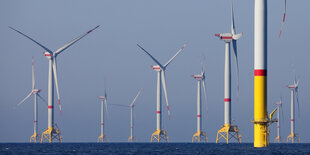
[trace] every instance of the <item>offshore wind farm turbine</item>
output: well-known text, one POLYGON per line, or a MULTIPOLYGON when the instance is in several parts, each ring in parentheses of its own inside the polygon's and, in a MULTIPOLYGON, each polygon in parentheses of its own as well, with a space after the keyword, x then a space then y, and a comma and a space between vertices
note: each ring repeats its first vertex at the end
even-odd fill
POLYGON ((135 142, 136 139, 135 138, 133 132, 134 125, 133 118, 133 109, 135 105, 134 104, 139 96, 142 90, 142 88, 141 88, 138 93, 135 97, 134 99, 129 106, 130 108, 130 137, 128 138, 128 142, 135 142))
POLYGON ((161 84, 162 84, 164 91, 166 102, 169 118, 170 120, 170 113, 168 101, 167 91, 165 75, 165 71, 167 67, 171 62, 184 48, 187 44, 188 43, 185 43, 174 56, 169 59, 166 64, 163 65, 148 52, 143 48, 139 45, 137 43, 137 46, 143 50, 157 65, 151 67, 156 71, 157 71, 157 89, 156 104, 157 102, 156 109, 156 116, 157 120, 156 125, 156 131, 152 134, 151 138, 151 142, 155 141, 159 142, 162 140, 168 142, 168 138, 167 131, 163 130, 162 128, 162 124, 161 119, 162 121, 161 111, 162 107, 161 94, 161 84))
POLYGON ((106 110, 106 112, 108 112, 107 103, 107 95, 106 90, 104 96, 98 96, 98 97, 101 101, 101 133, 99 137, 98 138, 98 142, 102 142, 107 141, 107 137, 104 133, 104 106, 106 110))
POLYGON ((279 143, 282 142, 282 138, 280 134, 280 109, 282 112, 282 99, 281 97, 280 101, 275 103, 277 106, 278 111, 277 112, 277 137, 275 138, 275 142, 279 143))
POLYGON ((124 107, 130 108, 130 137, 128 138, 128 142, 135 142, 135 140, 136 140, 133 132, 134 126, 133 110, 134 106, 135 106, 134 104, 139 96, 142 90, 142 88, 141 88, 131 103, 127 106, 128 105, 114 104, 110 104, 112 105, 124 107))
POLYGON ((48 60, 49 61, 48 82, 48 127, 42 134, 41 138, 41 142, 46 139, 50 144, 54 139, 59 140, 57 141, 62 142, 62 136, 60 136, 60 131, 56 124, 54 124, 54 85, 55 83, 60 112, 61 113, 60 95, 59 94, 58 81, 57 77, 56 60, 57 56, 72 45, 87 35, 94 30, 99 27, 99 25, 94 28, 90 30, 78 37, 63 46, 55 51, 54 52, 41 44, 30 37, 19 31, 11 27, 9 27, 13 30, 29 39, 38 45, 45 50, 47 51, 43 53, 48 60))
POLYGON ((193 75, 191 76, 197 80, 197 132, 194 134, 192 138, 192 142, 196 142, 194 141, 200 142, 202 141, 207 142, 208 140, 206 132, 202 131, 201 128, 202 124, 201 115, 202 117, 201 110, 201 83, 204 92, 204 96, 206 104, 207 104, 206 86, 205 81, 205 65, 204 63, 202 69, 201 74, 195 75, 193 75))
POLYGON ((38 134, 38 109, 37 100, 37 96, 43 100, 45 102, 46 102, 39 94, 41 90, 42 89, 36 89, 35 86, 34 63, 33 56, 32 59, 32 89, 30 93, 20 102, 16 105, 18 106, 25 102, 32 94, 34 97, 34 132, 32 136, 30 138, 30 142, 32 142, 36 143, 40 138, 40 134, 38 134))
POLYGON ((291 143, 300 142, 300 138, 298 134, 295 131, 295 115, 294 111, 295 107, 295 99, 296 97, 296 101, 299 107, 299 102, 298 89, 299 81, 296 81, 296 77, 295 76, 294 83, 293 85, 288 85, 286 86, 290 89, 291 93, 291 116, 290 120, 291 124, 291 131, 288 137, 287 138, 287 142, 289 142, 290 141, 291 143))
POLYGON ((239 130, 237 125, 232 125, 231 116, 231 71, 230 50, 230 45, 232 42, 236 62, 237 74, 237 95, 239 95, 239 70, 238 66, 237 47, 237 40, 244 34, 242 33, 236 34, 234 19, 233 5, 231 0, 231 33, 214 34, 218 37, 225 42, 225 70, 224 81, 225 85, 224 94, 224 124, 218 131, 217 135, 216 144, 222 138, 226 140, 227 144, 228 144, 230 139, 232 138, 236 139, 240 144, 241 142, 241 135, 239 135, 239 130))

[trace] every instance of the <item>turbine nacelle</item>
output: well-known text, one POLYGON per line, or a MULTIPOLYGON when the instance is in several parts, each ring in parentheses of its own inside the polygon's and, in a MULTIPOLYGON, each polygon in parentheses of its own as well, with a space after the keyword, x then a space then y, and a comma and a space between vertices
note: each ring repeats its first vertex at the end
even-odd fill
POLYGON ((154 65, 156 66, 150 66, 154 69, 152 70, 158 71, 158 72, 162 70, 160 66, 158 65, 154 65))
POLYGON ((226 42, 232 42, 232 40, 238 40, 243 34, 242 33, 236 34, 228 33, 225 33, 221 34, 215 34, 215 36, 220 38, 220 39, 225 41, 226 42))
POLYGON ((282 101, 274 103, 278 106, 280 106, 282 103, 282 101))
POLYGON ((50 60, 52 56, 51 53, 47 52, 43 52, 44 56, 49 60, 50 60))
POLYGON ((294 90, 292 89, 296 89, 298 86, 295 84, 293 85, 287 85, 288 88, 294 90))
POLYGON ((193 75, 191 76, 197 80, 203 80, 204 76, 202 75, 193 75))
POLYGON ((220 38, 220 39, 225 41, 226 42, 231 42, 233 38, 233 35, 230 33, 224 33, 222 34, 215 34, 215 36, 220 38))
POLYGON ((103 96, 98 96, 99 99, 104 100, 105 100, 105 97, 103 96))
POLYGON ((42 90, 40 89, 33 89, 32 93, 33 92, 35 94, 40 92, 42 90))

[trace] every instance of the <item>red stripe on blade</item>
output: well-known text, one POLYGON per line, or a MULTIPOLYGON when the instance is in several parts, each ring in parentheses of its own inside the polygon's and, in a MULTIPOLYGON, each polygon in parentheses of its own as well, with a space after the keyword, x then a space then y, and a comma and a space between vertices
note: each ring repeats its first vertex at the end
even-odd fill
POLYGON ((197 117, 201 117, 201 115, 197 115, 197 117))
POLYGON ((157 114, 160 114, 162 112, 160 111, 156 111, 157 114))
POLYGON ((53 109, 53 106, 48 106, 48 109, 53 109))

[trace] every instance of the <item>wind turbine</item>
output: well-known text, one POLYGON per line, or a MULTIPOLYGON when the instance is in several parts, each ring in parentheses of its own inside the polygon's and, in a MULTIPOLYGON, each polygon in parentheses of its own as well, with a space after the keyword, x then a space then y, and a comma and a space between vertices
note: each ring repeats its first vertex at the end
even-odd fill
MULTIPOLYGON (((267 48, 268 50, 267 43, 268 43, 267 38, 267 25, 268 27, 267 20, 268 15, 267 12, 267 0, 255 0, 254 15, 254 121, 252 121, 254 124, 254 147, 265 147, 269 146, 269 133, 268 126, 275 121, 268 118, 267 105, 267 48)), ((286 0, 284 0, 285 6, 283 19, 282 24, 280 31, 279 37, 281 36, 282 30, 284 23, 286 15, 286 0)))
POLYGON ((277 137, 275 138, 275 142, 279 143, 282 142, 282 137, 280 135, 280 108, 283 113, 282 108, 282 96, 280 100, 281 101, 274 103, 276 104, 278 109, 277 114, 277 121, 278 119, 277 124, 277 137))
POLYGON ((232 43, 236 62, 237 76, 237 97, 239 94, 239 70, 238 66, 237 45, 237 40, 244 34, 242 33, 236 34, 234 19, 233 5, 232 0, 231 1, 231 33, 216 34, 214 35, 218 37, 225 42, 225 70, 224 81, 225 85, 224 94, 224 125, 218 130, 216 143, 222 138, 226 140, 228 145, 230 139, 232 138, 236 139, 240 144, 241 142, 241 135, 239 135, 239 130, 237 125, 232 125, 231 116, 231 72, 230 51, 230 43, 232 43))
POLYGON ((34 142, 35 144, 40 138, 40 134, 38 134, 38 109, 37 100, 37 96, 43 100, 45 103, 46 101, 39 95, 39 91, 40 93, 41 89, 36 89, 35 87, 35 83, 34 66, 34 61, 32 56, 32 89, 30 93, 20 102, 16 105, 18 106, 25 102, 32 94, 34 97, 34 132, 30 139, 30 142, 34 142))
POLYGON ((107 137, 104 133, 104 105, 107 113, 108 112, 107 103, 107 95, 106 90, 104 96, 98 96, 98 97, 101 101, 101 134, 98 138, 98 142, 102 142, 107 141, 107 137))
POLYGON ((291 116, 290 120, 291 124, 291 132, 287 138, 287 142, 291 141, 292 143, 296 142, 300 142, 300 138, 298 134, 295 131, 295 116, 294 112, 295 106, 295 99, 296 97, 296 101, 298 106, 298 111, 299 109, 299 104, 298 89, 299 81, 296 81, 296 77, 295 75, 294 84, 292 85, 288 85, 286 86, 290 89, 291 93, 291 116))
POLYGON ((156 131, 152 134, 151 138, 151 142, 155 141, 159 142, 162 140, 168 142, 168 136, 166 131, 162 129, 162 125, 161 120, 162 119, 161 114, 161 107, 162 103, 161 98, 161 83, 163 86, 164 92, 166 101, 169 118, 170 120, 170 113, 168 101, 167 92, 166 82, 165 75, 165 71, 167 67, 171 62, 184 48, 187 44, 188 43, 185 43, 174 56, 169 59, 166 64, 163 65, 148 52, 143 48, 139 45, 137 43, 137 46, 143 50, 157 65, 151 67, 156 71, 157 71, 157 95, 156 100, 157 98, 156 114, 157 122, 156 127, 156 131))
POLYGON ((135 140, 135 138, 133 134, 133 126, 134 128, 133 124, 134 126, 133 121, 133 109, 135 105, 134 104, 137 99, 139 96, 142 90, 142 88, 141 88, 138 93, 135 97, 131 104, 129 105, 130 109, 130 137, 128 138, 128 142, 134 142, 135 140))
POLYGON ((191 76, 197 80, 197 132, 193 135, 192 140, 192 142, 196 142, 194 141, 200 142, 202 141, 207 142, 208 140, 206 132, 202 131, 201 128, 201 122, 202 124, 201 117, 201 84, 202 82, 202 87, 204 92, 204 96, 206 104, 207 104, 206 86, 205 85, 205 65, 204 63, 202 69, 201 74, 195 75, 193 75, 191 76))
POLYGON ((128 105, 114 104, 110 104, 112 105, 124 107, 130 108, 130 137, 128 138, 128 142, 135 142, 135 140, 136 140, 134 135, 133 132, 134 125, 133 120, 133 109, 135 105, 134 104, 139 96, 142 90, 142 87, 137 94, 132 102, 127 106, 128 105))
POLYGON ((55 51, 54 52, 41 44, 30 37, 19 31, 11 27, 8 27, 29 39, 38 45, 45 50, 47 51, 43 53, 48 60, 49 61, 48 82, 48 127, 42 134, 41 138, 41 142, 46 139, 47 141, 51 143, 54 139, 59 140, 57 141, 62 142, 62 136, 60 136, 60 131, 56 124, 54 124, 54 85, 55 83, 60 112, 61 113, 60 95, 59 94, 58 81, 57 77, 56 60, 57 56, 72 45, 81 39, 94 30, 99 27, 99 25, 94 28, 88 31, 82 35, 71 41, 55 51))

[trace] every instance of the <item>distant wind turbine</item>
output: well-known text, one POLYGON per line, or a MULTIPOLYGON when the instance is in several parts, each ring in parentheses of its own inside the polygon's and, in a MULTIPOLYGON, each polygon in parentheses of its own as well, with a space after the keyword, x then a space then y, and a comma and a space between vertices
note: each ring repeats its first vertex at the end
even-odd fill
POLYGON ((191 76, 194 77, 197 81, 197 132, 193 135, 192 140, 192 142, 196 142, 194 141, 200 142, 202 141, 207 142, 208 140, 206 132, 202 131, 201 128, 202 124, 201 115, 202 117, 201 110, 201 86, 203 89, 205 101, 206 105, 207 103, 206 87, 205 80, 205 64, 203 64, 201 74, 191 76), (201 85, 202 83, 202 87, 201 85))
MULTIPOLYGON (((290 85, 287 85, 287 88, 289 88, 291 92, 291 116, 290 120, 291 124, 291 132, 287 138, 287 142, 289 142, 290 141, 291 143, 300 142, 300 138, 298 134, 295 131, 295 110, 294 112, 295 106, 295 99, 296 97, 297 106, 298 104, 298 109, 299 110, 299 98, 298 93, 299 83, 299 79, 297 82, 296 77, 296 75, 295 74, 294 84, 290 85)), ((298 113, 298 114, 301 113, 298 110, 298 113)))
POLYGON ((168 101, 167 91, 165 75, 165 71, 167 67, 172 61, 184 48, 187 44, 186 42, 173 57, 167 61, 167 63, 163 65, 148 52, 143 48, 139 45, 137 43, 137 46, 143 50, 157 65, 152 67, 156 72, 157 70, 157 98, 156 96, 157 102, 156 112, 157 120, 156 131, 152 134, 151 138, 151 142, 155 141, 159 142, 162 140, 168 142, 168 138, 167 131, 166 131, 162 129, 161 118, 162 120, 161 113, 161 108, 162 104, 161 97, 161 83, 163 86, 164 92, 166 101, 169 118, 170 120, 170 113, 168 101))
POLYGON ((217 135, 216 144, 222 138, 226 140, 227 144, 231 138, 236 139, 240 144, 241 142, 241 135, 239 135, 239 130, 237 125, 232 125, 231 116, 231 71, 230 50, 230 43, 232 43, 233 48, 236 62, 237 76, 237 98, 239 95, 239 74, 237 50, 237 40, 244 34, 242 33, 237 34, 235 28, 234 18, 233 5, 232 0, 231 1, 231 33, 216 34, 214 35, 218 37, 225 42, 225 67, 224 82, 225 86, 224 93, 224 124, 218 131, 217 135))
POLYGON ((108 113, 107 100, 107 94, 105 89, 105 93, 104 96, 98 96, 98 97, 101 101, 101 133, 99 137, 98 138, 98 142, 103 142, 107 141, 107 137, 104 133, 104 110, 105 112, 104 107, 105 107, 107 113, 108 113))
POLYGON ((126 107, 130 108, 130 137, 128 138, 128 142, 135 142, 136 140, 136 139, 133 132, 134 132, 134 122, 133 113, 133 109, 135 105, 134 103, 135 103, 139 96, 142 90, 142 87, 138 92, 137 94, 131 103, 127 106, 128 105, 114 104, 110 104, 112 105, 124 107, 126 107))
POLYGON ((275 103, 277 106, 278 111, 277 112, 277 137, 275 138, 275 142, 279 143, 282 142, 282 138, 280 132, 280 111, 282 111, 283 113, 282 106, 282 96, 280 100, 280 101, 275 103))
POLYGON ((42 89, 36 89, 35 86, 34 63, 33 56, 32 59, 32 89, 30 93, 20 102, 16 105, 18 106, 25 102, 32 94, 34 97, 34 132, 30 139, 30 142, 32 142, 36 143, 40 138, 40 134, 38 132, 38 110, 37 99, 37 95, 40 98, 45 102, 46 102, 43 97, 42 98, 39 94, 41 90, 42 89))

